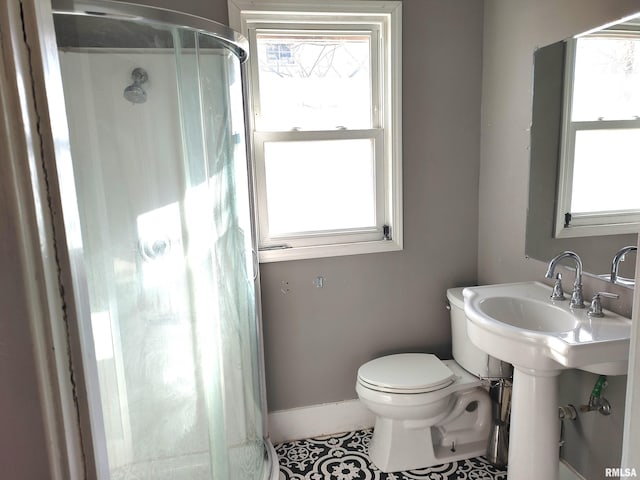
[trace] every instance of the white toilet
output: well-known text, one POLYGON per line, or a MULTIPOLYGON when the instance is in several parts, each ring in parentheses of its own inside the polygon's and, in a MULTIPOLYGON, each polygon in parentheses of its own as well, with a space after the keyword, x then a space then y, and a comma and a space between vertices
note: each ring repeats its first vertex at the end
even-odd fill
POLYGON ((462 287, 446 291, 450 306, 453 354, 455 360, 440 360, 435 355, 420 353, 395 354, 372 360, 359 367, 356 390, 361 401, 376 417, 373 436, 369 446, 369 455, 372 462, 383 472, 406 471, 486 454, 491 422, 491 400, 479 377, 491 377, 504 376, 509 373, 501 370, 503 364, 480 350, 471 343, 467 336, 462 287))

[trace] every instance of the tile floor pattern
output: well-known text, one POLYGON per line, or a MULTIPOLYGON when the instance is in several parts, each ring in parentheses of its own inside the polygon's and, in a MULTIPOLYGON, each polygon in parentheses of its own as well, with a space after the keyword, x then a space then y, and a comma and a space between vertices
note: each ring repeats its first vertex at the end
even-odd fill
POLYGON ((507 480, 506 472, 495 468, 482 457, 478 457, 427 468, 395 473, 383 473, 372 464, 368 457, 368 446, 373 430, 368 429, 323 437, 289 442, 280 444, 275 447, 280 462, 280 480, 453 480, 507 480))

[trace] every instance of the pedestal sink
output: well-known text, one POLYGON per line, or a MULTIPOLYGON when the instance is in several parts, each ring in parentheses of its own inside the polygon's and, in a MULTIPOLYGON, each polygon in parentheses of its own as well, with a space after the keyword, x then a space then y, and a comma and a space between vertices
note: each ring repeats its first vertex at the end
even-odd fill
POLYGON ((603 318, 589 318, 586 309, 570 309, 568 301, 550 301, 551 288, 539 282, 526 282, 465 288, 464 293, 468 335, 472 342, 489 354, 514 365, 514 371, 508 473, 509 480, 527 480, 534 478, 557 480, 559 456, 558 384, 557 378, 563 369, 575 368, 598 374, 619 375, 627 373, 631 320, 606 310, 603 318))

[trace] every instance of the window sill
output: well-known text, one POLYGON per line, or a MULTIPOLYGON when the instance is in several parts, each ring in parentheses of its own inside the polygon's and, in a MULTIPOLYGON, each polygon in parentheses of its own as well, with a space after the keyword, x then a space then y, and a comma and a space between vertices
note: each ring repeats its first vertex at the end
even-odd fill
POLYGON ((332 257, 373 253, 379 253, 397 251, 401 251, 403 248, 401 240, 392 239, 394 240, 383 240, 357 243, 325 245, 304 247, 297 247, 274 250, 265 250, 259 252, 259 263, 266 263, 295 260, 332 257))
POLYGON ((636 234, 640 229, 640 222, 614 223, 603 223, 600 224, 586 225, 574 225, 568 228, 561 226, 558 229, 555 234, 555 238, 574 238, 596 236, 627 234, 636 234))

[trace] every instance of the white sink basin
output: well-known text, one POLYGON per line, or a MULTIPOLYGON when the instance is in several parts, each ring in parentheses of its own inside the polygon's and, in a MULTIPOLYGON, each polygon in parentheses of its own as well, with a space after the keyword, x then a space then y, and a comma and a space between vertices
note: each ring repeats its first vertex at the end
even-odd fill
POLYGON ((479 309, 486 315, 501 323, 525 330, 554 333, 570 331, 577 327, 578 321, 571 313, 560 307, 529 298, 498 296, 484 299, 479 305, 479 309))
POLYGON ((527 282, 465 288, 464 293, 469 337, 478 347, 496 357, 515 365, 536 370, 554 370, 575 368, 599 374, 618 375, 627 373, 631 320, 606 310, 603 318, 588 318, 587 308, 571 310, 568 301, 550 301, 551 288, 539 282, 527 282))
POLYGON ((509 443, 508 478, 512 480, 529 480, 535 470, 537 479, 558 480, 560 422, 558 420, 558 377, 563 369, 575 368, 595 373, 610 375, 627 373, 631 320, 606 310, 603 318, 588 318, 587 308, 571 310, 568 301, 550 301, 551 288, 539 282, 528 282, 465 288, 464 292, 467 332, 472 342, 490 355, 514 364, 511 420, 509 443))

